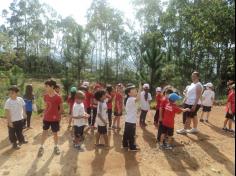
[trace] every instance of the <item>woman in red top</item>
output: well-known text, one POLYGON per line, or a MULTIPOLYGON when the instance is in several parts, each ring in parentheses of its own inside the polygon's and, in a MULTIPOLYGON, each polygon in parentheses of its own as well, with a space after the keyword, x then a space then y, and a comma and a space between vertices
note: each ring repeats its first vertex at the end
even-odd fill
POLYGON ((122 84, 118 84, 116 89, 115 98, 114 114, 115 117, 113 123, 113 128, 115 129, 119 129, 117 130, 121 129, 120 126, 120 119, 122 115, 123 109, 123 91, 122 84))
POLYGON ((75 97, 77 92, 77 88, 76 87, 72 87, 70 91, 70 96, 67 98, 67 102, 69 107, 69 121, 68 128, 69 130, 72 126, 71 127, 72 119, 72 115, 71 117, 72 113, 73 106, 75 102, 75 97))
POLYGON ((158 87, 156 90, 156 113, 154 117, 154 124, 157 128, 158 126, 159 117, 160 103, 161 105, 162 93, 161 95, 162 90, 161 87, 158 87))
POLYGON ((108 100, 107 103, 108 115, 109 125, 109 129, 111 129, 112 123, 112 116, 113 102, 114 96, 113 91, 113 87, 110 85, 108 85, 107 88, 107 94, 106 96, 108 100))
POLYGON ((234 132, 232 129, 232 124, 235 114, 235 84, 229 86, 230 88, 230 89, 227 102, 226 109, 227 113, 225 118, 223 130, 225 131, 234 132), (229 129, 226 128, 228 122, 229 128, 229 129))

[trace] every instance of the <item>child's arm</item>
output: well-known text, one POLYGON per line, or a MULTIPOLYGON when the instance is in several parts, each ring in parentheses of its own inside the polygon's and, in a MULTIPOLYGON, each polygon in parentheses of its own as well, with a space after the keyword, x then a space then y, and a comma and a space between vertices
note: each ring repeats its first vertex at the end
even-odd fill
POLYGON ((13 123, 11 122, 10 111, 7 109, 5 109, 5 115, 7 119, 8 126, 12 128, 13 128, 13 123))
POLYGON ((101 102, 99 105, 98 118, 106 125, 107 124, 104 118, 102 117, 101 112, 102 107, 101 106, 101 102))

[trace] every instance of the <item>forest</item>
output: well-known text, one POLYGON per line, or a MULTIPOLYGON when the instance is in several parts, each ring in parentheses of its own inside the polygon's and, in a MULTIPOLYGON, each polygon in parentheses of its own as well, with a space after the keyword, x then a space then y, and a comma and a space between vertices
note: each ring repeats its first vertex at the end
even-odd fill
POLYGON ((116 83, 129 83, 148 82, 153 87, 170 84, 180 89, 184 88, 191 81, 190 76, 194 70, 200 71, 202 83, 213 82, 218 95, 224 95, 227 80, 235 78, 235 0, 170 0, 165 3, 165 9, 161 0, 130 0, 135 11, 135 20, 124 19, 124 14, 110 5, 108 0, 94 0, 87 12, 87 23, 85 27, 77 23, 75 19, 70 16, 63 18, 58 12, 48 5, 37 0, 13 0, 9 4, 9 8, 2 11, 2 21, 0 21, 0 79, 10 78, 12 82, 19 80, 18 77, 41 78, 55 77, 60 79, 66 84, 75 81, 79 82, 86 80, 93 82, 116 83))

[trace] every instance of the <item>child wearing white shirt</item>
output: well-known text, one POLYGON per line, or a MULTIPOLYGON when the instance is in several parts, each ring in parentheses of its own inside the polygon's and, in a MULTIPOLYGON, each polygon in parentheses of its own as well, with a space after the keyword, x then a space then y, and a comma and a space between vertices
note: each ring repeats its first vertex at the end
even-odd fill
POLYGON ((143 127, 147 126, 146 122, 144 121, 146 121, 146 117, 148 112, 150 109, 150 101, 152 101, 152 97, 150 93, 149 92, 150 87, 149 84, 144 84, 143 87, 144 90, 141 93, 140 97, 141 109, 140 122, 140 126, 143 127))
POLYGON ((75 102, 73 106, 72 115, 74 126, 74 134, 75 138, 74 143, 74 147, 80 150, 81 148, 81 143, 83 140, 84 129, 86 125, 87 120, 89 117, 89 116, 85 111, 84 103, 83 102, 85 98, 85 94, 81 91, 78 91, 75 98, 75 102))
POLYGON ((9 139, 12 144, 14 149, 20 149, 20 147, 22 144, 26 144, 29 142, 27 141, 26 141, 23 135, 23 122, 24 116, 26 116, 25 108, 25 104, 24 100, 20 97, 17 96, 19 90, 16 86, 12 86, 9 90, 8 88, 9 94, 9 98, 6 102, 4 107, 5 111, 5 115, 7 119, 8 123, 8 127, 9 139), (18 144, 17 145, 17 140, 20 143, 18 144))

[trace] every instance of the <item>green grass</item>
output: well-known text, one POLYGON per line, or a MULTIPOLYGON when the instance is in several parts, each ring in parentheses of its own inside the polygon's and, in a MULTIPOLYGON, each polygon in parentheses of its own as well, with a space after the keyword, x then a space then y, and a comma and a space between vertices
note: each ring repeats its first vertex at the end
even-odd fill
POLYGON ((4 109, 0 108, 0 118, 3 118, 4 116, 4 109))

